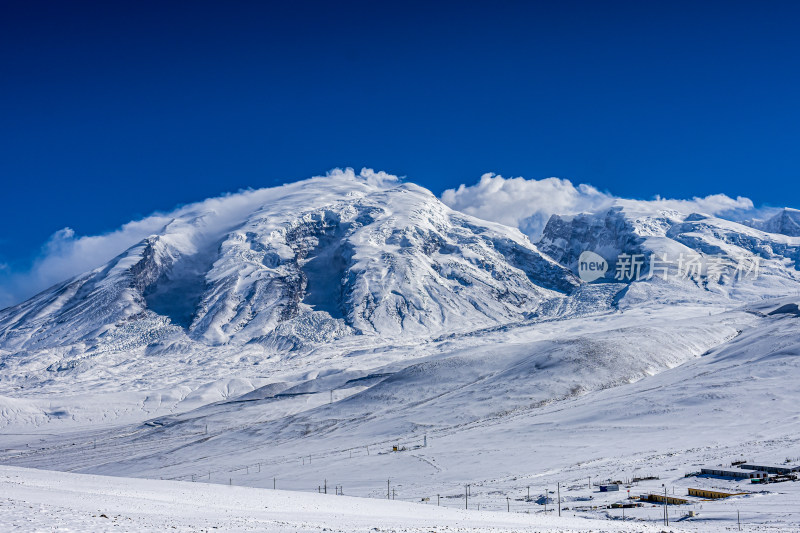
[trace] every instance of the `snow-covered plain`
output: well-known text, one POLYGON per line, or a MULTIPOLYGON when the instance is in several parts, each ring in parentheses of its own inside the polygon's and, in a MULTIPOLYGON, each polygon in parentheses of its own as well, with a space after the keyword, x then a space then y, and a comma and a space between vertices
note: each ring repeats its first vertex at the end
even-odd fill
MULTIPOLYGON (((786 222, 747 226, 718 218, 669 212, 643 213, 618 206, 608 212, 552 219, 537 247, 516 230, 454 213, 417 186, 344 174, 255 193, 259 200, 233 215, 186 210, 162 231, 91 273, 70 280, 0 314, 0 449, 1 525, 13 522, 22 530, 56 526, 95 531, 96 527, 161 530, 165 527, 313 530, 321 528, 427 531, 433 528, 617 530, 624 511, 604 507, 644 493, 686 494, 686 488, 714 487, 747 495, 670 507, 671 527, 713 531, 735 529, 785 531, 800 530, 800 485, 793 483, 761 485, 691 476, 703 465, 727 465, 740 458, 769 463, 800 462, 799 304, 797 262, 800 237, 764 231, 790 227, 786 222), (721 256, 729 267, 738 254, 763 260, 762 276, 754 280, 696 275, 685 280, 583 283, 571 272, 578 252, 593 247, 599 253, 675 251, 721 256), (628 481, 620 493, 600 493, 594 483, 604 480, 628 481), (555 500, 559 491, 565 508, 560 522, 545 497, 555 500), (41 473, 20 467, 63 471, 74 474, 41 473)), ((649 504, 625 511, 624 527, 642 531, 662 523, 663 507, 649 504)))
POLYGON ((591 521, 565 516, 560 517, 447 508, 428 503, 415 503, 319 494, 155 480, 137 480, 109 477, 68 474, 0 466, 0 527, 4 531, 52 530, 57 531, 132 531, 143 532, 182 531, 345 532, 394 531, 401 532, 495 532, 514 531, 537 532, 573 532, 660 531, 640 524, 591 521))

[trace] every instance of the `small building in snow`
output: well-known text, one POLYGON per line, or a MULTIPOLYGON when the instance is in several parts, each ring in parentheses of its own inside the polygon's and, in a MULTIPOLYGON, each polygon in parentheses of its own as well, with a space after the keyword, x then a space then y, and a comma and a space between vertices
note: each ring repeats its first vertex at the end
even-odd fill
POLYGON ((773 474, 777 474, 784 475, 796 472, 800 472, 800 466, 788 465, 762 465, 750 463, 744 463, 739 466, 739 468, 747 470, 754 470, 761 471, 773 474))
POLYGON ((752 470, 735 467, 710 467, 701 469, 701 475, 705 475, 719 477, 723 477, 741 479, 765 479, 769 476, 767 472, 758 470, 752 470))
POLYGON ((640 496, 640 501, 645 501, 657 503, 664 503, 665 500, 668 505, 680 505, 689 503, 688 499, 674 497, 669 495, 665 496, 660 494, 644 494, 640 496))

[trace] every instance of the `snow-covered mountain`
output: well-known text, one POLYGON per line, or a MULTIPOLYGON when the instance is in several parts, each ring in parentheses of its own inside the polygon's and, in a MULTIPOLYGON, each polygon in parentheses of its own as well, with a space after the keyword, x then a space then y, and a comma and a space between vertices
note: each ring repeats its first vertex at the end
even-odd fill
POLYGON ((190 209, 105 265, 49 289, 19 305, 0 311, 0 380, 31 383, 31 375, 60 376, 84 372, 90 367, 126 366, 125 381, 148 370, 131 371, 152 357, 185 361, 187 354, 205 353, 210 346, 247 347, 256 362, 272 354, 314 346, 357 335, 381 342, 391 338, 412 339, 489 327, 557 311, 580 284, 575 275, 542 253, 519 231, 452 211, 426 189, 389 179, 343 173, 264 190, 243 209, 236 212, 190 209))
POLYGON ((619 281, 630 285, 623 300, 628 303, 654 299, 663 303, 674 303, 682 301, 746 301, 795 293, 800 287, 800 237, 753 228, 743 224, 704 214, 661 210, 646 210, 632 202, 621 201, 609 210, 566 217, 555 215, 550 219, 538 244, 541 250, 562 264, 577 272, 580 253, 589 250, 608 260, 609 267, 601 281, 619 281))
MULTIPOLYGON (((76 276, 0 313, 0 427, 9 428, 0 439, 0 463, 103 474, 273 486, 276 476, 289 489, 308 490, 324 479, 346 484, 351 494, 382 497, 386 478, 403 480, 399 488, 417 499, 474 483, 477 500, 491 509, 498 494, 520 494, 524 483, 559 482, 573 502, 587 501, 582 479, 602 473, 612 478, 650 464, 674 473, 676 485, 698 460, 723 461, 728 454, 769 444, 770 456, 800 456, 794 378, 800 281, 800 236, 792 235, 791 212, 769 224, 745 224, 703 214, 650 209, 646 204, 622 201, 600 212, 550 218, 540 242, 532 244, 519 230, 452 211, 427 190, 379 174, 342 173, 248 193, 231 209, 199 204, 180 209, 161 229, 93 271, 76 276), (611 263, 606 276, 589 283, 579 279, 579 257, 591 250, 611 263), (642 257, 639 279, 615 277, 624 258, 642 257), (727 437, 722 443, 699 421, 708 416, 727 437), (764 408, 765 427, 739 418, 764 408), (414 452, 392 455, 391 444, 414 452), (773 390, 787 392, 780 402, 773 390), (740 412, 725 410, 732 401, 740 412)), ((518 498, 519 510, 536 511, 533 500, 518 498)))
POLYGON ((203 291, 188 328, 192 337, 213 344, 232 342, 279 342, 294 338, 319 340, 351 334, 420 335, 478 327, 520 319, 549 300, 563 298, 579 285, 570 272, 542 254, 519 233, 500 226, 488 224, 450 210, 431 193, 410 183, 367 189, 357 184, 345 194, 320 198, 317 191, 307 185, 293 197, 294 203, 267 204, 246 218, 243 224, 222 239, 213 266, 205 273, 203 291))
POLYGON ((96 269, 68 280, 0 313, 0 382, 27 392, 42 386, 65 393, 76 383, 89 378, 92 387, 111 391, 115 383, 154 390, 177 383, 166 368, 181 369, 182 380, 197 386, 220 379, 228 389, 229 377, 250 365, 279 364, 288 354, 318 352, 337 344, 345 352, 353 341, 364 347, 416 343, 528 321, 572 317, 640 305, 707 302, 722 305, 796 292, 800 286, 800 238, 766 230, 788 229, 792 214, 788 209, 760 229, 711 216, 648 209, 641 203, 620 201, 609 210, 572 216, 553 215, 536 245, 515 229, 478 219, 450 209, 427 190, 381 173, 366 171, 359 176, 347 171, 245 194, 232 208, 205 202, 179 210, 161 229, 96 269), (611 265, 604 278, 587 285, 576 276, 579 255, 588 249, 606 258, 611 265), (641 256, 641 279, 614 279, 619 255, 641 256), (679 277, 676 261, 698 255, 703 264, 679 277), (668 258, 671 263, 651 279, 654 258, 668 258), (757 271, 736 272, 743 265, 757 265, 757 271))
POLYGON ((768 232, 781 234, 791 236, 800 236, 800 210, 789 208, 785 208, 766 220, 754 220, 746 221, 745 223, 755 228, 768 232))

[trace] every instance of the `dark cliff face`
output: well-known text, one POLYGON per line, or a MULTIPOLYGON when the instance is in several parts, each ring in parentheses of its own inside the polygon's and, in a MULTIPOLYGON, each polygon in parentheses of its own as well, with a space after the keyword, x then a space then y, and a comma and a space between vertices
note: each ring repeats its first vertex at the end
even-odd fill
MULTIPOLYGON (((698 213, 686 215, 670 210, 649 212, 636 207, 616 206, 604 212, 566 217, 555 215, 548 222, 538 245, 541 251, 576 272, 578 259, 583 251, 595 252, 607 260, 608 268, 604 276, 597 281, 634 283, 641 302, 654 300, 669 303, 691 296, 700 300, 722 301, 732 299, 785 295, 785 287, 795 286, 800 280, 800 241, 787 236, 755 229, 750 226, 698 213), (638 273, 632 274, 622 262, 621 253, 639 257, 640 265, 638 273), (702 266, 691 270, 685 265, 694 260, 702 266)), ((785 220, 792 213, 785 213, 773 220, 789 225, 785 220)))
POLYGON ((576 268, 579 255, 585 251, 593 251, 612 263, 620 252, 632 254, 643 252, 642 244, 645 240, 636 233, 620 208, 613 208, 601 214, 580 214, 572 217, 552 216, 545 227, 541 240, 537 244, 540 250, 562 264, 572 269, 576 268))
POLYGON ((792 237, 796 237, 800 236, 800 209, 784 208, 771 217, 765 220, 756 219, 743 221, 744 224, 759 230, 771 233, 784 235, 792 237))
POLYGON ((764 231, 783 234, 789 236, 800 236, 800 210, 786 208, 765 223, 764 231))

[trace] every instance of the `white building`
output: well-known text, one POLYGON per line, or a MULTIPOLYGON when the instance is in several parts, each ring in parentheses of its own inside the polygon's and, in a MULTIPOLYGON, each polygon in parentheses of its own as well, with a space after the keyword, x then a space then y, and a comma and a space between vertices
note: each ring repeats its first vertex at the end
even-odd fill
POLYGON ((738 466, 742 469, 749 470, 756 470, 774 474, 780 474, 785 475, 791 473, 800 471, 800 466, 786 465, 762 465, 747 463, 738 466))
POLYGON ((768 477, 768 473, 764 471, 740 468, 736 467, 709 467, 701 469, 701 475, 706 475, 720 477, 727 477, 741 479, 764 479, 768 477))

